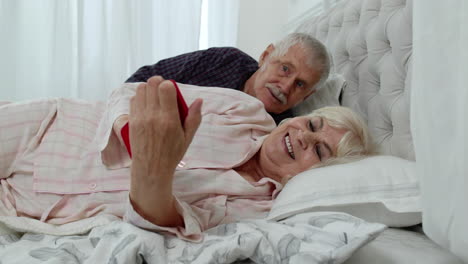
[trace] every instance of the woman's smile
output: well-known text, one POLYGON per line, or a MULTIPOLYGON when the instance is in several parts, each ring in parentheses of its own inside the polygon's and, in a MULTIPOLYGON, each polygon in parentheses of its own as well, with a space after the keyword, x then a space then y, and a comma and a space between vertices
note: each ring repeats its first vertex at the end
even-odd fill
POLYGON ((289 133, 288 132, 284 138, 284 140, 287 152, 292 159, 295 159, 295 156, 289 133))

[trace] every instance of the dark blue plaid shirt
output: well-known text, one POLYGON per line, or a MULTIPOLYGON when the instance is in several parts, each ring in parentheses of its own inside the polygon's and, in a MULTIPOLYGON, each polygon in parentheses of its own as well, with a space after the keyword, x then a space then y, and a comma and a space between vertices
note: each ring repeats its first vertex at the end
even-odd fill
MULTIPOLYGON (((188 84, 203 86, 221 87, 234 89, 242 91, 245 83, 259 68, 257 61, 245 53, 236 48, 228 47, 222 47, 220 48, 213 48, 193 52, 162 60, 152 65, 143 66, 129 78, 126 82, 144 82, 154 75, 159 75, 166 79, 173 79, 178 82, 188 84)), ((281 114, 271 114, 277 124, 283 119, 293 116, 291 111, 286 111, 281 114)))

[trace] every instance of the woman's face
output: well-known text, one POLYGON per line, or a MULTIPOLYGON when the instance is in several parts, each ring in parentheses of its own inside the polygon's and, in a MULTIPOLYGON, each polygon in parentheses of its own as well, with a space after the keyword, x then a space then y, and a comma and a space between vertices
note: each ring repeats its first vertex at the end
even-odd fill
POLYGON ((275 129, 267 138, 264 142, 260 151, 260 165, 267 176, 276 180, 284 183, 292 177, 329 158, 336 156, 338 144, 347 130, 330 127, 326 119, 319 117, 311 117, 303 116, 294 118, 288 121, 275 129))

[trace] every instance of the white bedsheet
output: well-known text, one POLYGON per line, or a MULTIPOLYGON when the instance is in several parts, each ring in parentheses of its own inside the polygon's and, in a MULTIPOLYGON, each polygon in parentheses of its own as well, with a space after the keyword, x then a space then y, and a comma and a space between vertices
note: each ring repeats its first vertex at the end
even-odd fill
POLYGON ((280 222, 271 222, 264 220, 250 220, 222 225, 205 231, 206 236, 202 243, 191 243, 169 235, 162 235, 143 230, 121 221, 115 221, 103 226, 95 227, 88 233, 83 235, 61 236, 27 233, 21 236, 14 233, 0 235, 0 263, 129 263, 231 263, 235 262, 254 263, 342 263, 357 249, 372 239, 385 229, 384 225, 370 223, 343 213, 329 212, 315 212, 296 215, 280 222))
POLYGON ((388 228, 375 239, 355 252, 344 264, 412 264, 416 263, 433 264, 463 264, 454 254, 438 245, 422 233, 392 228, 388 228))

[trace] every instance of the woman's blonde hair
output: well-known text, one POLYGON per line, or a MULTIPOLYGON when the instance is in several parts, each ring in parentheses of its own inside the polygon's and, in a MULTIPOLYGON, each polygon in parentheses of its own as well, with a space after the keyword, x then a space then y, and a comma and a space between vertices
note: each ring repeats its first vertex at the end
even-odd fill
POLYGON ((331 158, 313 167, 321 167, 336 164, 341 164, 361 159, 367 156, 374 155, 375 153, 375 148, 366 123, 360 116, 347 107, 337 106, 332 106, 330 107, 326 107, 315 110, 307 116, 311 118, 314 117, 320 117, 326 119, 328 125, 334 128, 347 130, 347 131, 338 143, 337 153, 336 157, 331 158))

